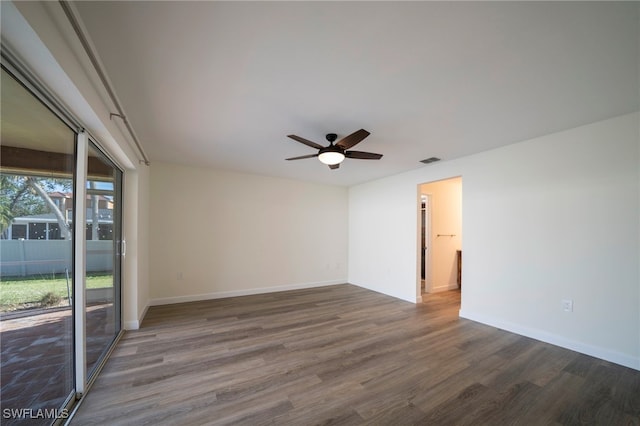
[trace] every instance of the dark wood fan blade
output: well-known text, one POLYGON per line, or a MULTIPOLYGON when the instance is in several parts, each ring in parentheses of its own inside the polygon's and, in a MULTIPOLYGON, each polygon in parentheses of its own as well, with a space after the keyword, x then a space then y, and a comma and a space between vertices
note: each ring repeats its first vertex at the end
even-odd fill
POLYGON ((316 143, 300 137, 295 135, 286 135, 290 138, 306 145, 310 147, 318 149, 322 149, 324 147, 316 143))
POLYGON ((287 160, 295 160, 311 158, 316 157, 320 154, 315 153, 317 154, 313 154, 301 156, 289 158, 285 159, 287 160))
POLYGON ((345 137, 335 144, 341 148, 346 150, 354 146, 370 135, 370 133, 363 129, 361 129, 345 137))
POLYGON ((337 164, 333 165, 329 165, 329 168, 333 170, 334 169, 338 169, 340 165, 341 164, 337 164))
POLYGON ((345 157, 355 159, 379 160, 384 155, 380 154, 367 152, 357 151, 346 151, 345 153, 345 157))

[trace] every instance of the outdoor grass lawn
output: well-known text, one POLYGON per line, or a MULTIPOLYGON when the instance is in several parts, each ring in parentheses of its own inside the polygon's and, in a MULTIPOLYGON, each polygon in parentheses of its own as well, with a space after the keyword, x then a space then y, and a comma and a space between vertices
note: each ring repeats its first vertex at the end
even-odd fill
MULTIPOLYGON (((68 299, 67 286, 67 282, 64 274, 56 274, 55 278, 46 276, 28 277, 2 277, 0 283, 0 311, 5 312, 28 307, 34 307, 38 306, 40 301, 47 293, 51 292, 63 299, 68 299)), ((86 277, 86 288, 98 288, 111 287, 113 284, 113 278, 111 274, 91 274, 86 277)), ((71 279, 68 284, 72 285, 71 279)))

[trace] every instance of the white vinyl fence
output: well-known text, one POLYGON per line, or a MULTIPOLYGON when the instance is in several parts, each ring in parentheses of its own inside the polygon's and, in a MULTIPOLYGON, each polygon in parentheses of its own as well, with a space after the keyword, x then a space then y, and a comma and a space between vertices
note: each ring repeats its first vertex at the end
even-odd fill
MULTIPOLYGON (((0 276, 22 276, 60 274, 68 270, 71 275, 72 268, 72 243, 68 240, 0 240, 0 276)), ((87 272, 94 272, 111 271, 113 267, 113 240, 88 240, 87 245, 87 256, 86 260, 87 272)))

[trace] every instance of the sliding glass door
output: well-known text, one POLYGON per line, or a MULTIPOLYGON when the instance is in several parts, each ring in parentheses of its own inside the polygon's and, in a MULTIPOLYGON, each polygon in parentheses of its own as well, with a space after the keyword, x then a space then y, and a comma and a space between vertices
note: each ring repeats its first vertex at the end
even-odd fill
POLYGON ((3 69, 1 76, 1 132, 2 144, 0 177, 2 186, 0 201, 2 219, 0 241, 0 304, 1 386, 2 424, 13 424, 27 419, 34 424, 47 424, 64 413, 60 411, 74 395, 73 270, 72 248, 73 244, 72 222, 73 214, 76 133, 43 104, 13 76, 3 69))
POLYGON ((121 191, 122 173, 93 143, 89 143, 86 218, 86 265, 87 273, 85 294, 86 342, 86 369, 90 378, 101 360, 121 329, 120 318, 120 258, 122 245, 121 240, 121 191))
POLYGON ((121 330, 120 265, 122 242, 121 228, 122 171, 82 132, 41 96, 41 92, 3 60, 1 80, 0 230, 0 348, 1 356, 0 423, 46 425, 67 417, 71 406, 86 389, 121 330))

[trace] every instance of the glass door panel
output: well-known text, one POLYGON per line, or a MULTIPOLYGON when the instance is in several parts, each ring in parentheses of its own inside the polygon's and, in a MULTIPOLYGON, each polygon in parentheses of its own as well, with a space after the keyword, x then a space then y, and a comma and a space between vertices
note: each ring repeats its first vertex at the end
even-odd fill
POLYGON ((89 379, 120 331, 120 257, 121 235, 121 190, 122 172, 90 142, 89 147, 86 210, 86 357, 87 372, 89 379))
POLYGON ((76 133, 3 67, 1 75, 1 95, 0 216, 0 304, 1 402, 2 424, 48 424, 66 415, 61 409, 74 394, 73 283, 73 267, 72 254, 73 240, 74 184, 76 133))

